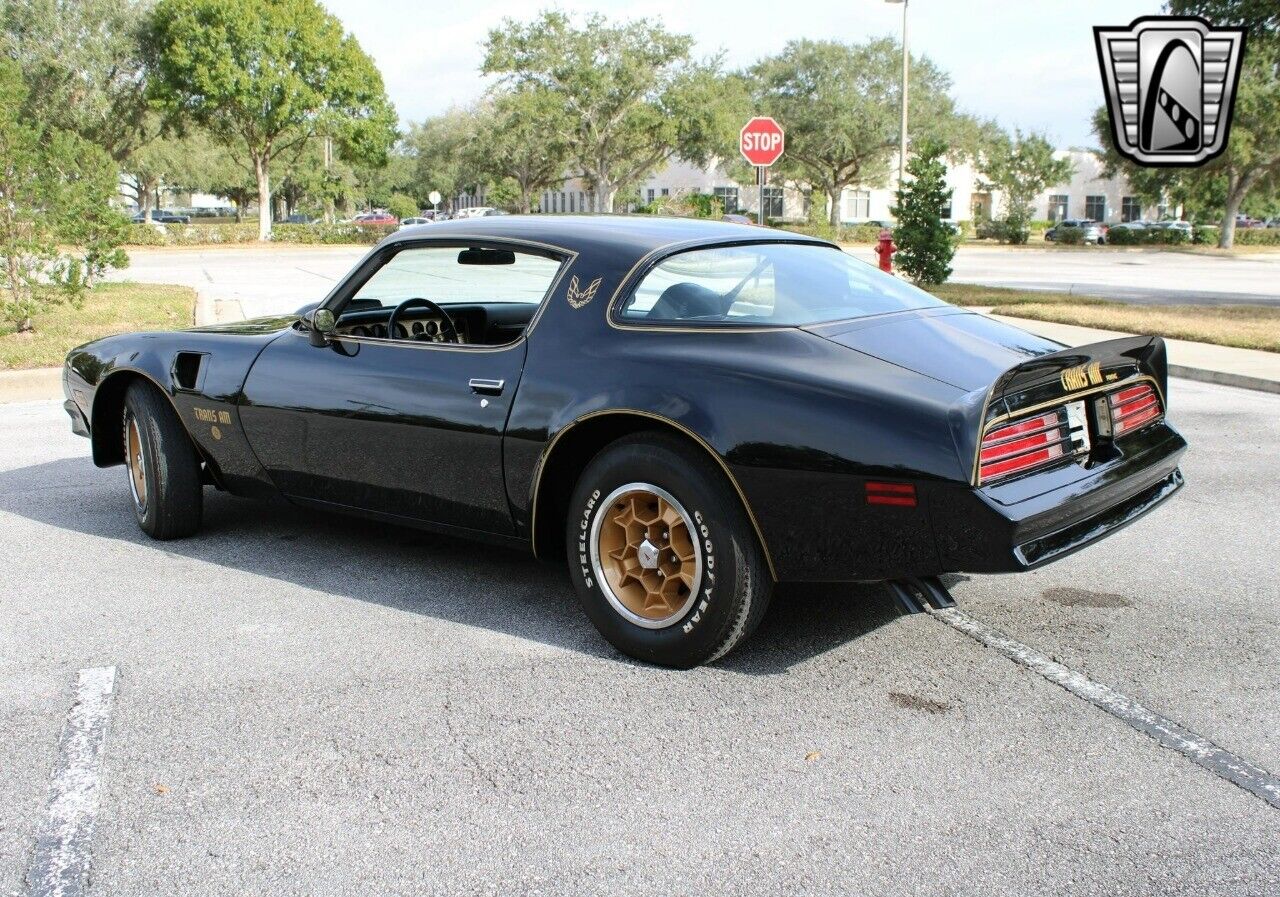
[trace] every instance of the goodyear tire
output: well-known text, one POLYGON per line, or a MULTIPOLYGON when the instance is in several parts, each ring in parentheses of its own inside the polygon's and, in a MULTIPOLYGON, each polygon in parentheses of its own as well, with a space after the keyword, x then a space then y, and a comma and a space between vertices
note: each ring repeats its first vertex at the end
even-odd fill
POLYGON ((567 536, 570 575, 588 617, 611 645, 634 658, 663 666, 687 668, 720 659, 754 631, 768 606, 772 584, 765 557, 741 502, 720 469, 702 452, 664 433, 642 433, 615 442, 599 453, 581 474, 571 499, 567 536))
POLYGON ((154 385, 139 379, 129 386, 125 395, 123 429, 125 459, 135 517, 142 530, 157 540, 169 540, 189 536, 197 531, 201 523, 203 492, 201 462, 193 444, 172 406, 154 385))

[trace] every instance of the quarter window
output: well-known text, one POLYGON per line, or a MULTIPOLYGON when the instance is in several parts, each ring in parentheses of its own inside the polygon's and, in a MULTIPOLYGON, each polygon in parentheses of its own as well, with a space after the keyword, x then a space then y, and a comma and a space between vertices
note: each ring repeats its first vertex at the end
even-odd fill
POLYGON ((620 312, 622 320, 687 323, 693 325, 727 325, 740 324, 796 326, 944 305, 940 300, 831 246, 772 243, 693 250, 670 256, 649 272, 627 299, 620 312))

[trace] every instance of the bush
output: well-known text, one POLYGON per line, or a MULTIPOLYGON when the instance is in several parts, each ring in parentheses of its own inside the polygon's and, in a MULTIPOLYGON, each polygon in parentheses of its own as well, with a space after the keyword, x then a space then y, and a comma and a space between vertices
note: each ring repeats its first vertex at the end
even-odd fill
POLYGON ((811 223, 790 223, 771 219, 770 225, 779 229, 837 242, 850 243, 877 243, 882 226, 878 224, 843 225, 837 228, 825 222, 811 223))
POLYGON ((1114 245, 1183 245, 1189 241, 1188 235, 1185 231, 1171 228, 1149 228, 1138 230, 1126 228, 1112 228, 1109 232, 1107 238, 1108 242, 1114 245))
POLYGON ((337 245, 348 244, 373 245, 397 229, 395 225, 375 226, 360 226, 350 223, 325 224, 321 222, 312 224, 281 224, 273 227, 273 241, 283 243, 337 245))
POLYGON ((1199 225, 1194 227, 1192 238, 1193 243, 1202 245, 1206 244, 1213 245, 1217 243, 1219 238, 1219 227, 1211 225, 1199 225))
MULTIPOLYGON (((1235 243, 1239 245, 1280 246, 1280 229, 1274 228, 1238 228, 1235 232, 1235 243)), ((1214 242, 1216 242, 1217 236, 1215 228, 1214 242)))
POLYGON ((1084 228, 1061 228, 1054 234, 1054 242, 1064 245, 1080 245, 1084 243, 1084 228))
MULTIPOLYGON (((185 246, 252 243, 258 241, 258 226, 256 222, 236 224, 202 224, 157 226, 142 224, 131 225, 127 244, 134 246, 185 246)), ((394 225, 361 227, 351 223, 341 224, 277 224, 273 226, 272 241, 281 243, 338 245, 345 244, 372 245, 397 229, 394 225)))
POLYGON ((977 239, 994 239, 1000 242, 1015 244, 1024 244, 1028 242, 1030 235, 1030 227, 1026 221, 1015 219, 1003 219, 999 220, 983 220, 976 227, 975 231, 977 239))

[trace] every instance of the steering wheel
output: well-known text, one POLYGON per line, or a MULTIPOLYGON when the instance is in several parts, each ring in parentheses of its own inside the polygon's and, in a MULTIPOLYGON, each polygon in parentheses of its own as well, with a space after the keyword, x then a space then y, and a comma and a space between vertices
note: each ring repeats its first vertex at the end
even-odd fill
POLYGON ((455 344, 459 343, 459 335, 456 326, 445 310, 431 300, 419 296, 402 301, 391 313, 388 319, 387 326, 388 339, 396 338, 395 324, 398 317, 408 309, 418 307, 426 308, 439 316, 441 323, 437 341, 455 344))

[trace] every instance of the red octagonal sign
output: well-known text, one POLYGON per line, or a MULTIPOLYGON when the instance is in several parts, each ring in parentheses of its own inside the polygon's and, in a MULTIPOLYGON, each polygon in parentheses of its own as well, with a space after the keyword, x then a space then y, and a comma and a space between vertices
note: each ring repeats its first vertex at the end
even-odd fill
POLYGON ((740 134, 740 151, 744 158, 753 165, 767 167, 775 163, 783 155, 784 145, 784 131, 772 117, 755 117, 746 123, 740 134))

